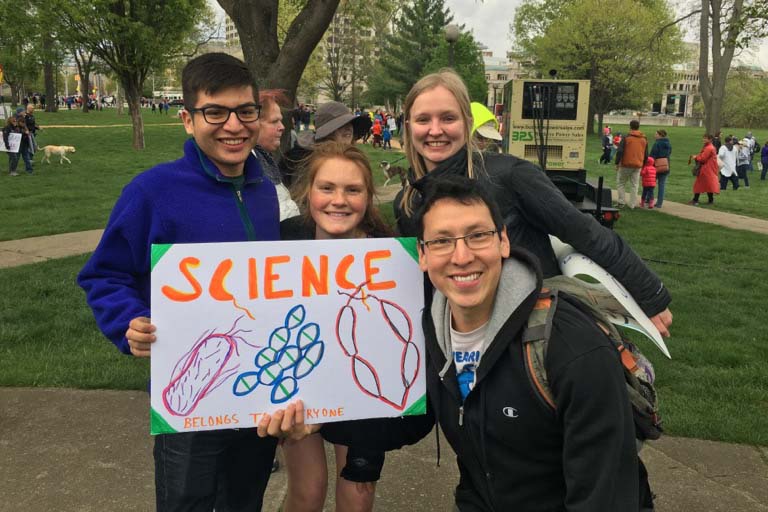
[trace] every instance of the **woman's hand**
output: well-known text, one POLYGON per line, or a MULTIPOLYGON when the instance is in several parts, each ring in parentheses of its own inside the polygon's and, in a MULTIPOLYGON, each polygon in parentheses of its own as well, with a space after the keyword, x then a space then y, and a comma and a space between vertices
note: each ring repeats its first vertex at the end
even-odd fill
POLYGON ((649 318, 659 331, 663 337, 669 337, 670 335, 669 328, 672 324, 673 316, 670 310, 668 308, 653 317, 649 318))
POLYGON ((282 409, 275 411, 272 415, 264 414, 260 420, 257 429, 257 434, 261 437, 265 437, 270 436, 298 441, 320 430, 321 424, 306 425, 304 422, 304 408, 303 401, 298 400, 288 405, 287 409, 282 409))

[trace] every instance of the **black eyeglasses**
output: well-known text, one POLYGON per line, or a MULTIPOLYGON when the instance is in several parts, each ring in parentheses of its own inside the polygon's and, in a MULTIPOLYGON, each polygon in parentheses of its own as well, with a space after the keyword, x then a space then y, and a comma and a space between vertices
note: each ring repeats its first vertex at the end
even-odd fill
POLYGON ((192 108, 188 109, 190 113, 201 112, 206 122, 210 124, 218 125, 225 124, 229 119, 233 112, 241 123, 252 123, 259 119, 261 110, 261 106, 254 103, 247 103, 233 108, 217 105, 213 105, 200 108, 192 108))
POLYGON ((474 232, 463 236, 453 237, 442 237, 429 240, 421 241, 420 244, 431 252, 437 255, 445 255, 453 253, 456 247, 458 240, 464 240, 467 247, 471 250, 481 250, 489 247, 499 230, 487 230, 489 231, 474 232))

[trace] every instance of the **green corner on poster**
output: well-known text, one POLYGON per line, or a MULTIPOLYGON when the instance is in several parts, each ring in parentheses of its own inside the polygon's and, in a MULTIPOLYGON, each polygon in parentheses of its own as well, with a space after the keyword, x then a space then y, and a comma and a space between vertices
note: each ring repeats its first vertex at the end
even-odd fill
POLYGON ((418 240, 414 237, 397 237, 396 239, 402 246, 405 251, 418 263, 418 254, 416 244, 418 240))
POLYGON ((167 422, 163 416, 158 413, 153 409, 151 409, 151 435, 177 433, 177 431, 167 422))
POLYGON ((164 255, 171 248, 173 244, 152 244, 151 249, 151 269, 154 269, 155 266, 164 255))
POLYGON ((426 414, 426 403, 427 395, 423 395, 406 410, 403 412, 403 416, 417 415, 421 415, 426 414))

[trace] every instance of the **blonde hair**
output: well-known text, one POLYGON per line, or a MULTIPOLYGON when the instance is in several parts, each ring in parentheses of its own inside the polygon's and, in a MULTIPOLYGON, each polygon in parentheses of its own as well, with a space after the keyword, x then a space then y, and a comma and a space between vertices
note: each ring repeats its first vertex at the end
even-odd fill
POLYGON ((374 234, 392 236, 393 232, 383 220, 373 202, 376 193, 372 169, 368 158, 364 152, 352 145, 340 143, 333 140, 316 143, 309 155, 300 162, 302 170, 299 179, 291 188, 292 195, 303 215, 305 223, 314 229, 315 223, 309 212, 309 198, 314 181, 319 170, 326 161, 335 158, 343 159, 351 162, 361 169, 367 198, 366 210, 359 227, 368 235, 374 234))
MULTIPOLYGON (((475 178, 476 174, 473 164, 473 154, 479 153, 471 133, 473 125, 469 94, 466 86, 462 79, 456 72, 449 68, 444 68, 439 71, 425 76, 415 83, 406 97, 403 108, 404 114, 403 132, 404 150, 416 180, 428 174, 423 157, 419 154, 411 140, 412 135, 410 125, 411 110, 416 99, 423 93, 441 86, 448 90, 455 98, 459 105, 460 113, 464 126, 468 166, 466 175, 470 178, 475 178)), ((412 213, 411 202, 415 191, 408 183, 400 205, 409 217, 412 213)))

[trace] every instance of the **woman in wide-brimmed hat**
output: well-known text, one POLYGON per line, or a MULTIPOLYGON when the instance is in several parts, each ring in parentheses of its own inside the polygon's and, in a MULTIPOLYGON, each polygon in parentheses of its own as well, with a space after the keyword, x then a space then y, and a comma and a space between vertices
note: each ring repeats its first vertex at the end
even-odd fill
POLYGON ((299 145, 309 149, 314 143, 332 140, 343 143, 352 144, 354 140, 360 139, 370 127, 370 120, 363 116, 356 116, 343 103, 332 101, 319 106, 315 115, 315 132, 303 132, 299 138, 299 145))
POLYGON ((315 115, 315 132, 306 131, 299 133, 297 146, 288 151, 281 162, 280 169, 284 183, 289 186, 296 181, 296 176, 300 169, 299 162, 307 158, 314 144, 330 140, 343 143, 350 144, 364 135, 370 129, 371 121, 367 116, 356 116, 343 103, 332 101, 319 106, 315 115))

